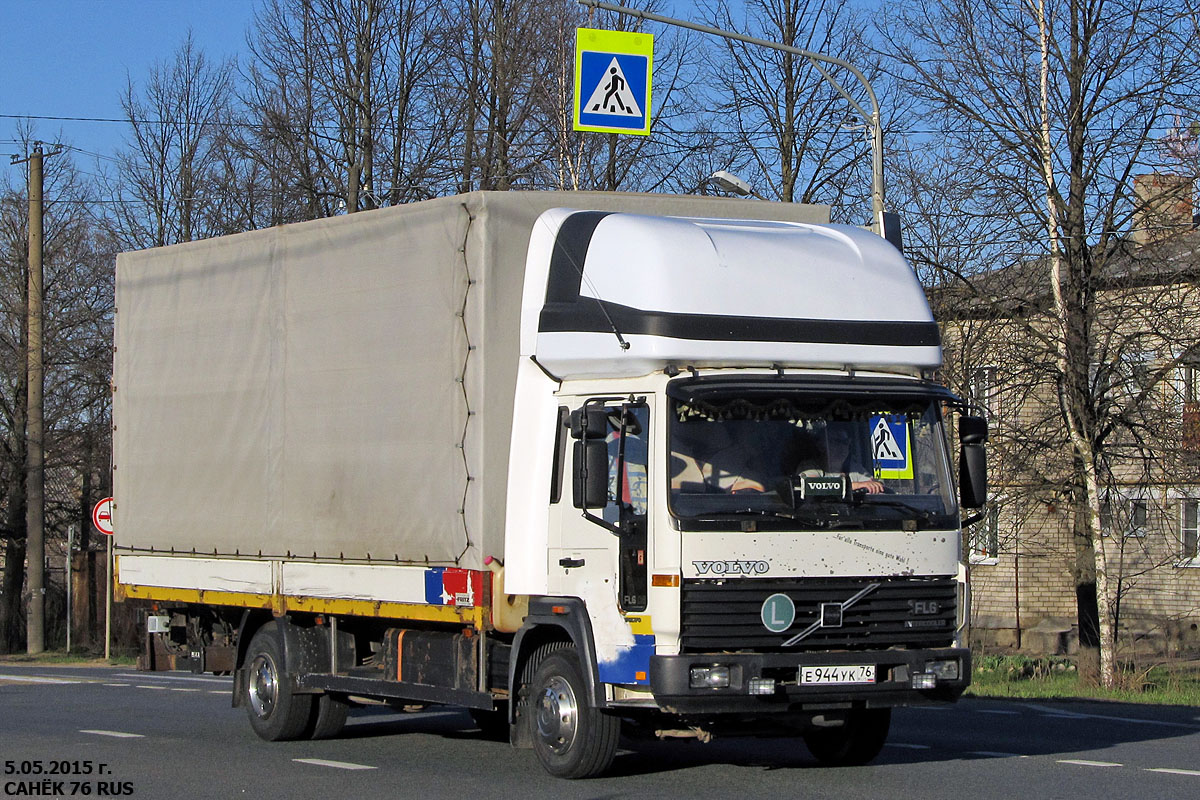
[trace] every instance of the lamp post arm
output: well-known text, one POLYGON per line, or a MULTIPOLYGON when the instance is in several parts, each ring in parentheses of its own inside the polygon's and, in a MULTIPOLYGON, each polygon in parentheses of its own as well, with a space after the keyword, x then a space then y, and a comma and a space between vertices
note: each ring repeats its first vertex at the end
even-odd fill
POLYGON ((878 101, 871 83, 859 69, 846 60, 798 48, 788 45, 637 9, 616 5, 598 0, 576 0, 581 5, 691 30, 785 52, 807 58, 823 77, 851 106, 863 119, 871 131, 872 151, 872 213, 876 234, 884 235, 883 211, 884 206, 883 149, 882 125, 878 101), (867 111, 822 67, 821 63, 831 64, 845 68, 858 79, 865 89, 871 109, 867 111))

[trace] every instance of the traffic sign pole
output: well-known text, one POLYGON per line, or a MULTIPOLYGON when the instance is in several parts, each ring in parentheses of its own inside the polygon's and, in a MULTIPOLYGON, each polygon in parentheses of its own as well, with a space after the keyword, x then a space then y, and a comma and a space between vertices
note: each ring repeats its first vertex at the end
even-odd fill
POLYGON ((784 44, 669 17, 638 9, 615 5, 599 0, 576 0, 583 6, 661 23, 794 54, 808 59, 823 77, 851 106, 864 120, 871 132, 872 150, 872 212, 875 231, 880 237, 885 235, 884 213, 885 209, 883 163, 883 138, 880 108, 874 89, 862 71, 848 61, 784 44), (868 112, 822 67, 821 62, 846 68, 864 87, 871 107, 868 112))
POLYGON ((105 657, 106 661, 110 659, 111 651, 111 632, 112 596, 113 582, 112 578, 113 568, 113 536, 115 528, 113 522, 113 497, 106 497, 99 501, 93 509, 92 518, 95 528, 107 537, 107 560, 105 602, 105 657))

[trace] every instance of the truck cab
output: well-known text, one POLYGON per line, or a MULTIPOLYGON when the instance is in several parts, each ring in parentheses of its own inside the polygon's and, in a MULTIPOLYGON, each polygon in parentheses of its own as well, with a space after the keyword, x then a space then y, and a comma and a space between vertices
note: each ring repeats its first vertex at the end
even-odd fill
POLYGON ((883 747, 893 706, 956 700, 969 683, 966 571, 961 554, 961 509, 983 502, 980 420, 966 417, 961 495, 946 434, 947 412, 966 412, 964 403, 933 378, 941 360, 937 331, 913 273, 892 245, 857 229, 787 223, 668 219, 557 210, 546 213, 530 241, 523 340, 534 368, 519 373, 506 538, 507 590, 533 597, 528 626, 563 626, 579 650, 582 684, 570 715, 558 713, 564 678, 530 692, 554 708, 538 718, 533 743, 550 770, 565 763, 566 739, 579 736, 583 699, 662 736, 776 731, 802 735, 817 758, 832 763, 865 763, 883 747), (529 503, 538 493, 514 488, 524 478, 549 489, 548 505, 529 503))

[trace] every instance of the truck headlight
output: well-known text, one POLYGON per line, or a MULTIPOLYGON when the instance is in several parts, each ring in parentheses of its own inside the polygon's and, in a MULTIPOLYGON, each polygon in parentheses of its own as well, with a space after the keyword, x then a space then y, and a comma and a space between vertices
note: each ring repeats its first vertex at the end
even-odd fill
POLYGON ((925 666, 925 671, 934 675, 941 680, 958 680, 960 675, 960 665, 958 659, 947 659, 947 660, 928 661, 925 666))
POLYGON ((690 672, 690 688, 709 688, 716 689, 730 687, 730 668, 721 664, 708 667, 691 667, 690 672))

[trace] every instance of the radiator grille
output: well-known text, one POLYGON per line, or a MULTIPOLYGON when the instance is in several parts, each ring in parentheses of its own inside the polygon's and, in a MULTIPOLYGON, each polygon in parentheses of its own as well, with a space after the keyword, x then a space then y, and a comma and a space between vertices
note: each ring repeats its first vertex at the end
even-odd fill
POLYGON ((736 651, 781 652, 947 647, 953 644, 956 615, 956 581, 952 578, 897 578, 753 579, 685 579, 682 594, 682 648, 684 652, 736 651), (786 594, 796 607, 795 623, 784 633, 772 633, 762 623, 762 609, 765 599, 776 593, 786 594), (782 644, 811 626, 820 616, 822 604, 842 604, 873 584, 879 585, 842 611, 842 625, 835 627, 821 627, 788 648, 782 644))

